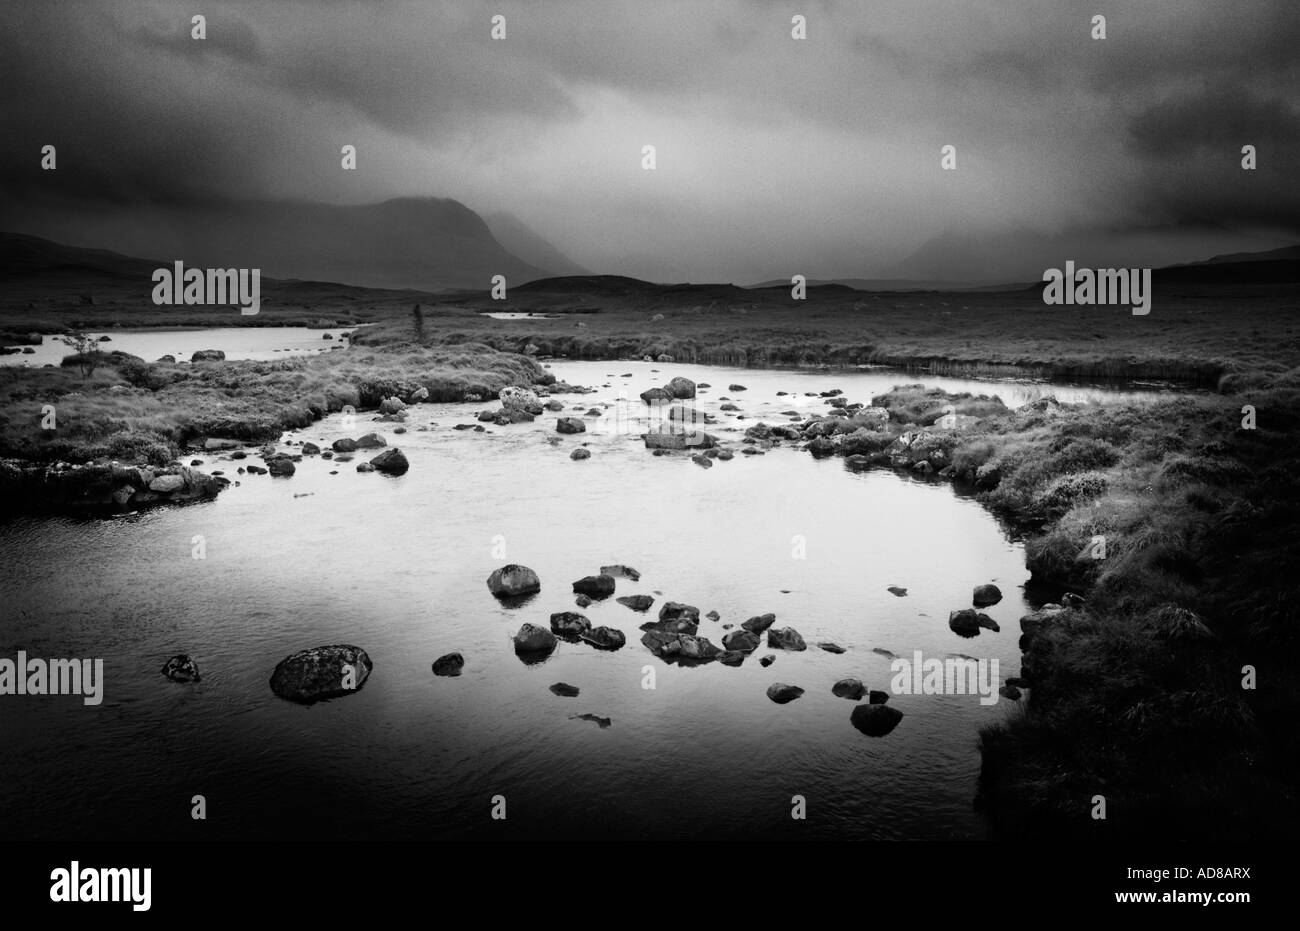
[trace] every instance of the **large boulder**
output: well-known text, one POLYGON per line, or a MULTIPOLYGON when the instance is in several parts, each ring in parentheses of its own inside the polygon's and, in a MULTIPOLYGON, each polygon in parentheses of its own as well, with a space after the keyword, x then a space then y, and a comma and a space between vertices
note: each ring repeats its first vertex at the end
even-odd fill
POLYGON ((976 586, 973 592, 973 604, 976 608, 991 606, 999 603, 1002 599, 1002 594, 999 588, 995 585, 990 583, 976 586))
POLYGON ((355 440, 358 448, 377 448, 387 446, 387 442, 380 434, 371 432, 355 440))
POLYGON ((585 432, 586 428, 585 424, 581 419, 573 417, 563 417, 557 419, 556 428, 557 432, 564 434, 575 434, 585 432))
POLYGON ((696 395, 696 384, 691 380, 684 377, 678 376, 671 379, 663 388, 675 399, 693 399, 696 395))
POLYGON ((851 722, 853 726, 866 735, 876 737, 884 736, 891 732, 901 720, 903 714, 895 708, 886 704, 868 704, 858 704, 851 713, 851 722))
POLYGON ((776 648, 793 651, 803 651, 807 649, 806 644, 800 634, 794 628, 774 628, 767 631, 767 645, 772 648, 776 648))
POLYGON ((273 458, 267 462, 268 472, 273 476, 289 477, 295 474, 296 468, 292 460, 285 458, 273 458))
POLYGON ((370 464, 378 471, 393 475, 402 475, 409 469, 409 462, 400 449, 395 447, 389 449, 370 460, 370 464))
POLYGON ((226 357, 224 351, 218 350, 198 350, 193 353, 191 357, 191 363, 218 361, 223 361, 226 357))
POLYGON ((528 567, 515 564, 509 564, 494 571, 488 578, 486 584, 493 595, 499 598, 512 598, 535 593, 540 591, 540 581, 536 573, 528 567))
POLYGON ((352 645, 338 644, 305 649, 288 656, 275 667, 270 684, 272 691, 280 698, 304 704, 351 694, 362 687, 374 666, 365 650, 352 645))
POLYGON ((602 598, 607 597, 615 591, 615 581, 613 577, 604 574, 584 577, 572 583, 574 592, 594 598, 602 598))
POLYGON ((557 642, 556 636, 549 630, 526 622, 513 637, 516 652, 535 654, 549 653, 555 649, 557 642))
POLYGON ((350 438, 342 438, 331 443, 331 447, 335 452, 348 453, 356 451, 358 447, 357 441, 350 438))

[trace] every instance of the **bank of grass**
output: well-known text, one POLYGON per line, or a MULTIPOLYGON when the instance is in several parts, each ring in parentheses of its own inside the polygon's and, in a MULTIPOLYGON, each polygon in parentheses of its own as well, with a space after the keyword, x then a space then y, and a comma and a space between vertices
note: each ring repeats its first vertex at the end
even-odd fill
POLYGON ((963 435, 953 452, 954 473, 982 485, 981 500, 1027 534, 1028 563, 1036 578, 1086 594, 1086 608, 1069 611, 1022 641, 1024 667, 1032 683, 1026 710, 982 732, 981 800, 1002 833, 1051 836, 1252 839, 1289 834, 1297 826, 1298 754, 1296 715, 1300 710, 1300 577, 1293 565, 1300 548, 1300 393, 1291 372, 1270 388, 1234 394, 1177 398, 1151 405, 1029 408, 988 418, 963 435), (1244 405, 1256 408, 1256 429, 1243 429, 1244 405), (1093 819, 1094 796, 1105 797, 1106 819, 1093 819), (1254 689, 1243 688, 1246 665, 1258 670, 1254 689), (1097 538, 1104 538, 1104 558, 1097 558, 1097 538))
POLYGON ((407 397, 421 387, 428 390, 430 401, 462 401, 468 394, 494 398, 503 386, 544 384, 554 379, 532 359, 477 345, 451 347, 351 350, 307 358, 270 361, 181 364, 148 363, 131 357, 112 357, 86 380, 75 368, 26 369, 0 366, 0 456, 30 460, 82 462, 107 459, 161 465, 176 457, 183 443, 201 437, 226 437, 254 442, 275 439, 286 429, 302 427, 349 404, 361 411, 392 395, 407 397), (41 429, 47 405, 52 405, 56 428, 41 429))

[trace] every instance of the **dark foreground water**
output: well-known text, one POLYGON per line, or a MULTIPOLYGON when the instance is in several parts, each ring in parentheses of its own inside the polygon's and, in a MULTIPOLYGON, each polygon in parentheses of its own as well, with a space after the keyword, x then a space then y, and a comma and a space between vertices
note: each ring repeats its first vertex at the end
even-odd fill
MULTIPOLYGON (((209 503, 106 520, 27 519, 0 526, 0 656, 103 657, 104 703, 86 708, 79 697, 0 696, 0 818, 6 838, 253 838, 284 839, 600 837, 657 838, 980 838, 986 829, 971 805, 978 768, 977 729, 1015 712, 1011 701, 984 707, 976 695, 894 695, 904 719, 886 738, 868 738, 849 724, 854 703, 831 695, 832 683, 848 675, 888 691, 891 651, 901 656, 997 658, 1002 678, 1018 674, 1017 619, 1026 610, 1024 552, 986 511, 948 486, 878 471, 858 475, 789 447, 702 468, 679 456, 653 458, 634 434, 597 430, 550 445, 556 415, 483 433, 451 430, 483 405, 416 405, 405 436, 375 424, 411 461, 405 477, 355 473, 355 464, 307 458, 292 479, 234 475, 238 463, 203 457, 241 482, 209 503), (810 644, 804 654, 761 649, 741 666, 669 667, 639 644, 640 615, 610 599, 583 611, 592 621, 625 631, 629 645, 614 653, 563 642, 548 661, 525 666, 508 638, 525 620, 545 626, 552 611, 575 610, 570 582, 619 561, 641 570, 640 583, 619 579, 616 595, 642 592, 690 603, 723 616, 699 630, 719 645, 726 625, 769 610, 810 644), (294 650, 337 641, 362 645, 376 664, 368 683, 355 695, 305 708, 279 700, 267 686, 275 663, 294 650), (972 586, 990 580, 1002 587, 1004 601, 987 610, 1003 630, 965 641, 947 629, 948 611, 970 605, 972 586), (536 569, 543 591, 523 607, 505 609, 488 594, 484 579, 507 561, 536 569), (203 682, 175 685, 158 673, 168 655, 192 654, 203 682), (462 678, 433 677, 431 660, 455 649, 467 659, 462 678), (787 706, 771 703, 764 691, 778 680, 807 690, 787 706), (547 688, 560 680, 581 687, 579 698, 557 698, 547 688), (208 820, 190 820, 194 795, 206 796, 208 820), (806 799, 807 820, 790 818, 795 795, 806 799), (568 452, 584 441, 593 458, 572 462, 568 452), (505 797, 506 821, 491 819, 495 796, 505 797), (612 719, 608 729, 573 716, 583 712, 612 719), (203 536, 207 558, 193 559, 194 536, 203 536), (841 656, 816 648, 818 640, 847 647, 841 656)), ((559 377, 607 389, 562 400, 583 409, 679 373, 714 384, 698 405, 711 412, 729 394, 749 418, 709 428, 738 448, 742 428, 783 409, 822 410, 821 400, 775 396, 840 386, 853 401, 909 378, 891 374, 817 374, 602 362, 555 365, 559 377)), ((336 415, 290 438, 324 443, 373 428, 365 416, 351 429, 336 415)), ((1015 404, 1038 389, 988 383, 1015 404)))

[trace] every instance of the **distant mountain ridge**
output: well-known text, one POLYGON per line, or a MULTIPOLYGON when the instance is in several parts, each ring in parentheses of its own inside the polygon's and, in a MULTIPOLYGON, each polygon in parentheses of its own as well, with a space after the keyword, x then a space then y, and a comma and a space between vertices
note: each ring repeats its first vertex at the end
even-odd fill
MULTIPOLYGON (((159 208, 143 217, 124 217, 95 228, 102 242, 131 242, 131 253, 156 256, 163 265, 179 259, 191 267, 259 268, 266 277, 343 283, 360 287, 433 291, 452 289, 489 289, 494 275, 505 275, 509 287, 564 272, 565 268, 541 267, 519 257, 498 241, 482 217, 453 198, 396 198, 367 205, 336 205, 299 201, 217 201, 159 208)), ((537 254, 546 255, 549 244, 533 233, 537 254)), ((51 241, 70 238, 46 235, 51 241)))

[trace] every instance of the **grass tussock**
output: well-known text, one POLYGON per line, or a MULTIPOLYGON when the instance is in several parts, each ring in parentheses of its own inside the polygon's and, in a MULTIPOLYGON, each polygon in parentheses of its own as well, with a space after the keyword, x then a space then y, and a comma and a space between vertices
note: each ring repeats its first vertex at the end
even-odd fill
POLYGON ((452 347, 354 350, 305 359, 189 364, 150 363, 122 354, 107 359, 87 380, 70 368, 29 369, 0 368, 0 456, 42 461, 86 462, 105 459, 161 465, 175 458, 182 443, 209 435, 253 442, 275 439, 286 429, 299 428, 347 405, 363 410, 394 394, 405 398, 423 386, 432 402, 460 401, 469 396, 494 397, 507 385, 545 384, 555 379, 532 359, 475 345, 452 347), (53 409, 55 429, 43 429, 48 407, 53 409))
POLYGON ((1242 397, 1202 396, 1132 407, 1035 405, 978 423, 952 452, 954 472, 980 487, 983 501, 1027 532, 1027 562, 1037 578, 1087 594, 1086 609, 1067 611, 1024 640, 1024 668, 1033 683, 1026 711, 981 732, 983 803, 1003 832, 1045 835, 1257 839, 1287 832, 1296 824, 1300 745, 1294 723, 1300 700, 1294 683, 1300 670, 1299 577, 1290 566, 1300 546, 1300 393, 1289 382, 1249 393, 1259 419, 1255 429, 1243 428, 1242 397), (1107 819, 1092 819, 1093 796, 1107 798, 1107 819), (1247 665, 1259 670, 1253 688, 1243 688, 1247 665))

